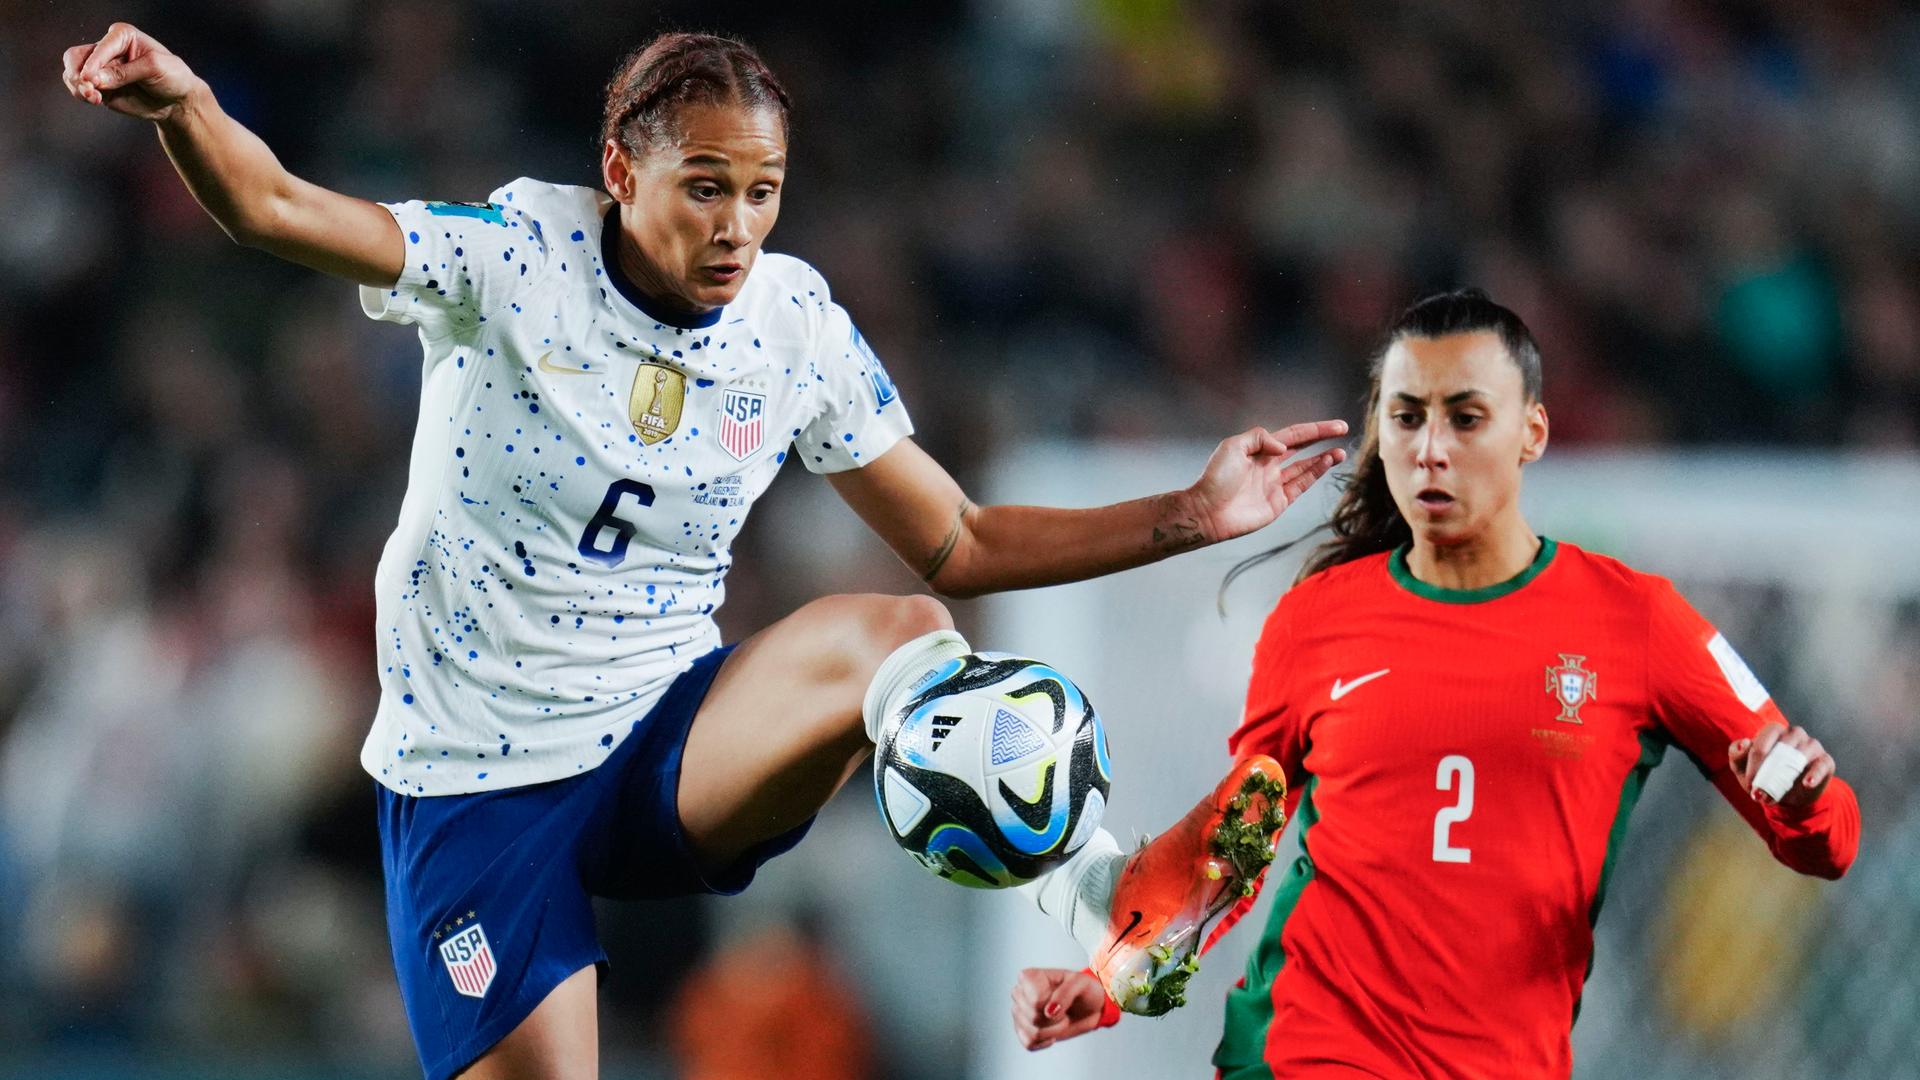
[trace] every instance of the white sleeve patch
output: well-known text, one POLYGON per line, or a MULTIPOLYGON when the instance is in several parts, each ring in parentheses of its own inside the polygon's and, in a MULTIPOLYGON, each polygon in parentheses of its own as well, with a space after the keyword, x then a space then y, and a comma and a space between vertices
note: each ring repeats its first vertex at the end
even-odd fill
POLYGON ((1749 668, 1734 648, 1721 633, 1716 632, 1714 636, 1707 644, 1707 649, 1716 661, 1740 702, 1751 711, 1756 711, 1769 700, 1770 694, 1749 668))

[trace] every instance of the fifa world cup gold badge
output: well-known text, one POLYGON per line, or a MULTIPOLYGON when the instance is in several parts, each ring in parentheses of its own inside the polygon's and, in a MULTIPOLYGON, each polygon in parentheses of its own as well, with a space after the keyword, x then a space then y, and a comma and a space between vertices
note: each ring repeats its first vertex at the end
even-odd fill
POLYGON ((638 367, 630 395, 629 414, 634 430, 644 444, 651 445, 671 435, 676 430, 682 414, 685 394, 685 374, 661 364, 645 363, 638 367))
POLYGON ((1597 697, 1597 674, 1583 667, 1585 656, 1560 654, 1561 665, 1549 665, 1546 670, 1546 692, 1561 705, 1561 712, 1556 719, 1570 723, 1579 724, 1583 722, 1579 714, 1580 706, 1597 697))

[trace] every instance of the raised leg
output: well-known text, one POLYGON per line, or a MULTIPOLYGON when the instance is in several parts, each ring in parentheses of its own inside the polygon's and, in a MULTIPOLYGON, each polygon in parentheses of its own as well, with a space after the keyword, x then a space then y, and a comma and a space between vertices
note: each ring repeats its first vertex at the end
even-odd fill
POLYGON ((724 870, 755 847, 795 829, 822 808, 873 749, 862 720, 862 699, 883 661, 901 645, 936 630, 952 629, 951 617, 941 603, 928 596, 841 595, 815 601, 742 642, 726 660, 695 717, 685 745, 678 796, 681 824, 704 870, 724 870))

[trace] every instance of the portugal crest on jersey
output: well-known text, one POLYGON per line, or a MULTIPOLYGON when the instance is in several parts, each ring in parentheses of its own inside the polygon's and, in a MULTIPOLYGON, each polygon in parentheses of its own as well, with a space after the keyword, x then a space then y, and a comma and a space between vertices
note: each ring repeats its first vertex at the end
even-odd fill
POLYGON ((685 396, 685 374, 663 364, 642 363, 637 370, 629 401, 629 416, 635 431, 643 443, 651 445, 673 434, 680 420, 685 396))
POLYGON ((1597 673, 1583 668, 1585 656, 1559 654, 1561 662, 1559 666, 1548 666, 1546 670, 1546 691, 1562 706, 1558 720, 1578 724, 1582 722, 1579 712, 1580 707, 1597 696, 1597 673))
POLYGON ((722 448, 736 460, 744 460, 762 446, 766 401, 764 394, 739 389, 729 388, 723 391, 718 436, 722 448))

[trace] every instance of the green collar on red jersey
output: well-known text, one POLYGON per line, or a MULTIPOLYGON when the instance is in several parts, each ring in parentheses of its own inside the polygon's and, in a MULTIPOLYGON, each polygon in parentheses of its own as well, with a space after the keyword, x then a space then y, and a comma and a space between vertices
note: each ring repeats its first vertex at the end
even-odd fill
POLYGON ((1404 589, 1419 597, 1440 602, 1463 604, 1479 603, 1503 597, 1522 588, 1540 574, 1550 564, 1557 550, 1556 542, 1542 535, 1540 549, 1533 561, 1521 573, 1505 581, 1475 589, 1451 589, 1427 583, 1416 578, 1407 566, 1406 559, 1410 546, 1403 546, 1392 552, 1387 565, 1393 580, 1404 589))

